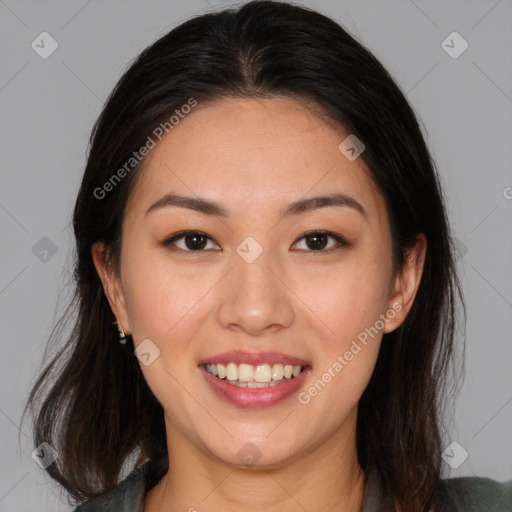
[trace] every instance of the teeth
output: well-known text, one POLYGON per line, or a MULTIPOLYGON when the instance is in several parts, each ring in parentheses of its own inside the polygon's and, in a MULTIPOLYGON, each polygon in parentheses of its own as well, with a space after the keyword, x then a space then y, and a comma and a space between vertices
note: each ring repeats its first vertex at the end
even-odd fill
MULTIPOLYGON (((238 377, 239 381, 248 382, 255 380, 259 382, 258 380, 254 378, 255 374, 253 366, 248 364, 240 364, 238 368, 238 377)), ((214 366, 216 365, 211 365, 214 366)))
POLYGON ((235 381, 227 380, 227 382, 231 384, 239 387, 250 388, 264 388, 271 387, 275 386, 279 384, 284 381, 270 381, 269 383, 247 382, 241 382, 237 380, 235 381))
POLYGON ((252 388, 273 386, 283 381, 283 378, 288 379, 299 376, 302 370, 302 366, 275 364, 271 366, 267 363, 254 366, 249 364, 242 363, 239 365, 231 362, 226 365, 220 364, 205 364, 206 370, 221 379, 225 379, 232 384, 242 387, 248 387, 252 388))
POLYGON ((238 370, 236 364, 231 362, 227 364, 226 371, 226 376, 227 380, 237 380, 238 378, 238 370))
POLYGON ((284 369, 283 365, 279 364, 275 364, 272 368, 272 381, 278 381, 283 379, 284 375, 284 369))
MULTIPOLYGON (((271 373, 271 369, 270 365, 266 364, 262 364, 264 365, 258 365, 256 368, 254 375, 254 380, 255 382, 264 383, 268 383, 272 380, 271 373)), ((240 378, 239 380, 243 381, 244 379, 240 378)), ((300 371, 300 366, 299 369, 300 371)))

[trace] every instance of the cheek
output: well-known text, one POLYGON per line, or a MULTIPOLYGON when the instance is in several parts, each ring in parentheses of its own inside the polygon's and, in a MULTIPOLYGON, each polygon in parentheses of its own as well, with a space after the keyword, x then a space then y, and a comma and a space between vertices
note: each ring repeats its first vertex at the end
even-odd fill
POLYGON ((165 259, 159 258, 151 258, 141 253, 126 259, 127 263, 124 270, 125 292, 127 311, 134 335, 134 339, 150 338, 164 342, 170 338, 175 338, 174 333, 179 330, 181 332, 188 322, 182 322, 199 302, 208 288, 204 281, 196 278, 189 272, 184 272, 179 267, 165 264, 165 259))
POLYGON ((304 298, 304 303, 324 322, 329 339, 333 339, 345 343, 349 339, 356 337, 360 331, 373 325, 385 309, 389 277, 386 263, 360 254, 355 255, 337 267, 330 267, 324 272, 320 272, 316 269, 302 275, 300 288, 297 295, 304 298))
POLYGON ((190 356, 190 343, 198 326, 197 315, 199 308, 195 307, 208 290, 208 284, 177 268, 165 263, 165 259, 152 257, 147 253, 140 252, 126 257, 123 278, 125 285, 126 306, 135 346, 139 345, 144 339, 150 339, 161 351, 150 365, 141 364, 141 369, 148 385, 166 411, 178 411, 186 409, 187 395, 183 393, 183 386, 190 372, 194 370, 190 356))

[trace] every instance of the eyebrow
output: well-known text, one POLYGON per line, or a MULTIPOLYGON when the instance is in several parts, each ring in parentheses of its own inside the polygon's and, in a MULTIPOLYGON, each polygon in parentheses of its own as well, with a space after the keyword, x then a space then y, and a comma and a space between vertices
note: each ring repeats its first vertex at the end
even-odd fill
MULTIPOLYGON (((361 204, 355 199, 348 195, 340 193, 335 194, 314 196, 298 200, 288 204, 280 210, 280 218, 283 218, 308 212, 319 208, 336 206, 339 207, 347 207, 356 210, 367 219, 367 213, 361 204)), ((230 218, 230 212, 218 203, 204 198, 183 196, 173 193, 168 193, 152 204, 146 212, 145 216, 152 212, 168 207, 172 206, 190 209, 207 215, 216 216, 223 218, 230 218)))

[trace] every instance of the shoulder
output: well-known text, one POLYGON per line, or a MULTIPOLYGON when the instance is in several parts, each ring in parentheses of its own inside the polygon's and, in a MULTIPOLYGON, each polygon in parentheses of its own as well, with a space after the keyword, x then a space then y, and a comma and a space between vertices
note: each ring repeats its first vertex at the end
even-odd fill
POLYGON ((143 481, 141 468, 133 471, 130 475, 111 490, 93 498, 77 507, 73 512, 120 512, 125 510, 129 510, 135 512, 142 512, 141 503, 143 499, 143 481))
POLYGON ((141 486, 141 479, 137 473, 133 473, 111 490, 93 498, 75 508, 73 512, 120 512, 124 510, 129 510, 135 512, 143 512, 139 505, 142 487, 141 486))
POLYGON ((152 462, 147 462, 135 469, 123 480, 112 489, 89 500, 75 508, 72 512, 121 512, 129 510, 131 512, 143 512, 144 500, 147 484, 147 476, 149 467, 152 462))
POLYGON ((435 495, 437 504, 435 512, 512 512, 512 480, 505 482, 500 482, 489 478, 481 477, 459 477, 455 478, 445 479, 440 481, 435 495))
POLYGON ((156 459, 150 460, 134 470, 122 481, 112 489, 91 499, 75 508, 73 512, 122 512, 126 511, 135 512, 143 512, 144 502, 146 493, 152 486, 156 484, 167 470, 168 466, 168 461, 167 457, 161 457, 156 459))

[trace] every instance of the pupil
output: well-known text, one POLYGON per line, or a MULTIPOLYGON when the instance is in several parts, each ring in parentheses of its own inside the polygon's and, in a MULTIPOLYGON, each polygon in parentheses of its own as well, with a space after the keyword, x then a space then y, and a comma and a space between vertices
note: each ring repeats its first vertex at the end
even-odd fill
POLYGON ((193 234, 188 234, 190 235, 186 235, 185 240, 187 248, 192 249, 202 249, 206 245, 205 238, 203 235, 193 234), (200 243, 198 244, 196 243, 198 239, 203 239, 202 242, 204 243, 200 243), (191 244, 187 243, 191 240, 195 241, 191 244))
MULTIPOLYGON (((201 249, 205 247, 206 241, 205 237, 203 235, 195 234, 186 235, 185 240, 187 248, 192 249, 201 249), (188 243, 191 241, 192 239, 192 243, 188 243)), ((308 247, 312 249, 321 249, 326 246, 327 236, 324 234, 315 234, 311 235, 308 235, 307 239, 308 241, 308 247), (314 241, 311 243, 309 242, 314 241)))
POLYGON ((308 247, 313 249, 324 248, 326 244, 327 238, 325 234, 316 234, 312 235, 309 235, 307 238, 308 241, 314 239, 312 240, 317 240, 317 242, 310 244, 308 242, 308 247), (320 243, 318 243, 318 242, 319 237, 320 238, 322 239, 320 243))

